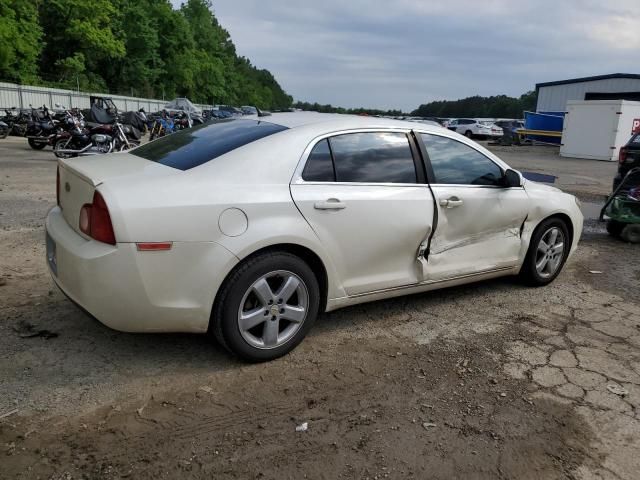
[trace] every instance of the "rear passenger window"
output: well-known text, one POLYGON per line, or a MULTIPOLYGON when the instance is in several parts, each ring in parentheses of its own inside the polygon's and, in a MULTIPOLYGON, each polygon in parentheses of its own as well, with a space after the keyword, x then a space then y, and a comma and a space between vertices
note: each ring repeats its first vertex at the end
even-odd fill
POLYGON ((430 162, 434 172, 436 184, 481 185, 502 186, 503 173, 499 166, 487 157, 469 146, 450 138, 427 134, 421 134, 427 150, 430 162))
POLYGON ((331 138, 330 143, 334 161, 336 182, 389 183, 417 183, 415 166, 408 138, 405 133, 385 132, 370 132, 339 135, 331 138))
POLYGON ((307 181, 324 182, 335 182, 335 177, 331 153, 329 147, 328 140, 324 139, 317 143, 311 152, 308 158, 304 169, 302 175, 303 180, 307 181))

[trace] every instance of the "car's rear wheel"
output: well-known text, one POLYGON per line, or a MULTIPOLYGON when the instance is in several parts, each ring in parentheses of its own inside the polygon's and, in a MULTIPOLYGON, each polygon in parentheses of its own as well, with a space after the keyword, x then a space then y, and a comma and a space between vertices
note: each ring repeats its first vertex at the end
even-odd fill
POLYGON ((308 265, 298 257, 286 252, 267 252, 247 260, 234 270, 224 283, 214 307, 210 329, 220 344, 244 360, 257 362, 275 359, 289 352, 299 344, 311 328, 318 314, 320 295, 318 280, 308 265))
POLYGON ((537 227, 532 236, 528 251, 521 269, 520 275, 524 282, 533 286, 543 286, 553 281, 561 271, 570 250, 571 242, 566 222, 558 218, 551 218, 544 221, 537 227))
POLYGON ((473 134, 471 130, 467 130, 465 133, 465 135, 466 137, 471 139, 473 136, 473 134))

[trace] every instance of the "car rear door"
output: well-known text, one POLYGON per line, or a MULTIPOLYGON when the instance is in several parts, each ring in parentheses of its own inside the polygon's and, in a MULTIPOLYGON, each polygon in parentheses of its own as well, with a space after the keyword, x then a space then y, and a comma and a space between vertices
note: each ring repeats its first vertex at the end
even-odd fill
POLYGON ((316 140, 307 150, 291 185, 293 200, 332 257, 347 295, 354 295, 414 284, 419 281, 420 267, 416 260, 418 250, 430 235, 434 213, 434 204, 417 151, 408 131, 384 131, 349 132, 316 140))
POLYGON ((503 187, 503 169, 486 155, 466 143, 441 135, 423 133, 418 135, 427 161, 427 169, 438 212, 437 226, 431 240, 425 276, 428 280, 440 280, 494 271, 511 269, 519 264, 523 247, 521 238, 522 228, 529 211, 529 199, 523 187, 503 187))

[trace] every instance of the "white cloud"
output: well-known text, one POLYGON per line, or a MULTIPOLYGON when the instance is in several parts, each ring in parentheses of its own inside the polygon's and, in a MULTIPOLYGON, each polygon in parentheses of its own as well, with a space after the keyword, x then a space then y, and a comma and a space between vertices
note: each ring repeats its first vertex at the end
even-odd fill
POLYGON ((542 0, 525 2, 508 0, 311 0, 293 2, 282 0, 214 0, 214 10, 221 24, 228 29, 239 53, 248 57, 257 66, 271 70, 285 89, 297 99, 338 105, 412 109, 421 103, 442 98, 454 99, 470 95, 519 94, 532 89, 539 82, 622 71, 632 73, 635 69, 634 54, 640 46, 640 15, 636 0, 578 0, 570 1, 542 0))

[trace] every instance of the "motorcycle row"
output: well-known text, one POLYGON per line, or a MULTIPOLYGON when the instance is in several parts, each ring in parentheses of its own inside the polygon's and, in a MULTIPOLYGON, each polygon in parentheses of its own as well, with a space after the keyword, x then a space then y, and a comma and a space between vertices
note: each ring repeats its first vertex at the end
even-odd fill
POLYGON ((50 145, 58 158, 66 158, 126 151, 139 145, 144 134, 150 131, 150 140, 203 123, 204 118, 180 111, 172 112, 165 110, 148 116, 143 110, 120 113, 111 99, 91 96, 90 100, 91 108, 86 110, 74 108, 69 109, 57 104, 54 112, 46 106, 26 110, 6 109, 4 117, 0 117, 0 140, 10 135, 25 137, 30 147, 39 151, 50 145))

